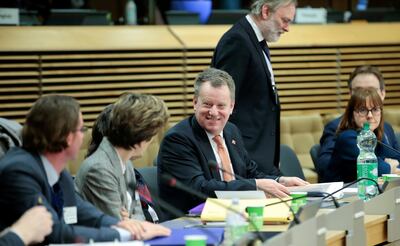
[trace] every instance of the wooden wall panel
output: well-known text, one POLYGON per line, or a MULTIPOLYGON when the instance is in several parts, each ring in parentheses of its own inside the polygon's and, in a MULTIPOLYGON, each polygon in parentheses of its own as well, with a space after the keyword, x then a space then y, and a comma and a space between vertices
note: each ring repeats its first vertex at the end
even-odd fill
MULTIPOLYGON (((43 94, 62 93, 73 96, 80 101, 86 124, 90 126, 104 106, 115 101, 118 96, 126 91, 132 91, 157 95, 165 100, 169 108, 172 125, 192 113, 193 82, 198 73, 210 65, 213 50, 220 38, 229 26, 140 26, 136 27, 4 27, 0 33, 0 116, 17 120, 22 123, 26 114, 33 102, 43 94)), ((282 106, 282 115, 292 115, 308 113, 335 114, 342 112, 348 100, 347 78, 356 65, 369 64, 378 66, 384 74, 387 93, 385 105, 392 108, 400 108, 400 32, 394 31, 400 29, 400 24, 364 24, 352 25, 293 25, 290 32, 283 35, 280 41, 270 45, 274 72, 282 106)))
POLYGON ((182 52, 179 50, 154 51, 131 51, 102 53, 98 52, 94 53, 91 52, 85 55, 73 53, 65 54, 61 56, 57 54, 53 55, 50 53, 42 56, 42 90, 44 94, 57 92, 73 96, 79 100, 83 109, 85 120, 89 126, 93 120, 105 106, 115 101, 119 95, 126 91, 130 91, 157 95, 164 99, 171 113, 171 121, 176 122, 186 115, 182 102, 185 97, 185 86, 183 76, 183 65, 182 52))

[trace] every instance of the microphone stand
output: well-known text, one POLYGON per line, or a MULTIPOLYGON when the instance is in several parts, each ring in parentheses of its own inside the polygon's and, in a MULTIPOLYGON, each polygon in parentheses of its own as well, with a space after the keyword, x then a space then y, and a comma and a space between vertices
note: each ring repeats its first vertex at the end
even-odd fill
POLYGON ((400 150, 398 150, 389 145, 384 143, 381 141, 377 140, 378 143, 387 148, 398 154, 400 154, 400 150))
POLYGON ((379 185, 375 180, 368 178, 363 177, 361 178, 354 180, 356 181, 351 182, 346 185, 345 185, 341 188, 331 193, 328 193, 329 195, 323 197, 322 199, 325 199, 331 196, 333 197, 333 195, 353 185, 363 180, 365 180, 372 181, 377 188, 377 189, 380 195, 381 194, 383 193, 379 185))
MULTIPOLYGON (((332 197, 332 201, 334 198, 337 204, 337 200, 336 200, 333 195, 355 184, 362 180, 368 180, 374 182, 374 183, 378 190, 379 194, 383 193, 383 192, 376 181, 372 179, 366 178, 361 178, 349 183, 341 188, 331 193, 323 192, 318 192, 316 193, 325 194, 325 193, 328 195, 323 196, 322 199, 323 200, 329 197, 332 197)), ((296 198, 289 199, 286 201, 291 201, 308 197, 307 195, 303 195, 305 196, 296 197, 296 198)), ((281 201, 277 202, 268 204, 268 206, 270 206, 282 203, 281 201)), ((340 205, 338 204, 336 205, 335 203, 335 207, 340 207, 340 205)))
POLYGON ((333 198, 332 199, 333 204, 334 203, 335 208, 339 208, 340 206, 340 205, 335 197, 331 194, 327 192, 307 192, 307 197, 313 197, 313 195, 316 197, 322 197, 321 200, 323 200, 329 197, 333 198))
MULTIPOLYGON (((182 217, 185 215, 181 211, 177 209, 173 206, 167 202, 162 199, 158 196, 154 194, 152 194, 152 197, 154 197, 162 208, 166 210, 172 214, 178 217, 182 217)), ((185 218, 191 225, 196 226, 198 223, 198 221, 192 218, 185 218)), ((213 238, 215 239, 213 240, 218 240, 217 236, 216 235, 211 233, 210 231, 204 230, 207 235, 213 238)), ((205 228, 199 227, 203 229, 205 228)))

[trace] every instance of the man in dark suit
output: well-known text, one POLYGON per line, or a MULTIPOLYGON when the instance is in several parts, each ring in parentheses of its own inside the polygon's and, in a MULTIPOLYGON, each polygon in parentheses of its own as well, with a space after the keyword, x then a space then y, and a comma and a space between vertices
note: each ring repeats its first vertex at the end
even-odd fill
POLYGON ((83 140, 83 136, 86 129, 83 124, 82 114, 78 103, 73 97, 58 95, 42 96, 33 106, 28 114, 22 131, 23 147, 12 148, 0 161, 0 230, 9 226, 21 216, 28 209, 38 204, 43 204, 52 215, 53 225, 52 231, 45 239, 43 244, 62 243, 87 242, 91 239, 95 241, 112 241, 116 239, 124 241, 135 239, 146 239, 159 235, 159 231, 153 230, 152 226, 145 225, 138 221, 130 220, 120 221, 113 217, 105 215, 88 202, 83 201, 81 197, 75 193, 71 175, 64 169, 68 161, 76 158, 83 140))
POLYGON ((280 105, 275 83, 267 42, 274 42, 278 40, 281 34, 288 31, 295 14, 296 0, 257 0, 252 5, 250 14, 242 18, 229 30, 223 36, 216 47, 212 61, 212 67, 222 69, 231 75, 236 85, 236 107, 230 119, 241 130, 245 146, 251 158, 257 162, 259 171, 276 175, 281 175, 279 168, 280 144, 280 105))
POLYGON ((195 82, 193 100, 195 115, 183 120, 168 131, 161 144, 158 156, 158 166, 160 197, 185 213, 190 209, 204 201, 198 198, 180 191, 162 182, 164 173, 171 175, 190 188, 211 197, 215 197, 214 190, 254 190, 259 189, 264 191, 271 196, 285 197, 289 193, 286 186, 304 185, 306 182, 296 177, 285 177, 265 174, 257 170, 257 164, 248 155, 238 128, 234 124, 227 122, 234 107, 235 101, 235 85, 230 75, 219 69, 210 68, 200 73, 195 82), (227 172, 217 170, 209 166, 210 161, 215 162, 227 172), (247 181, 236 179, 230 172, 248 179, 247 181))

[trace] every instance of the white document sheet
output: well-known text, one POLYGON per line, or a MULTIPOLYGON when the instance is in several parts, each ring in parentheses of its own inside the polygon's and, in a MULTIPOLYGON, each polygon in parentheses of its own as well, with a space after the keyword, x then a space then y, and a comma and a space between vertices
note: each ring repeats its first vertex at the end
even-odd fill
MULTIPOLYGON (((304 186, 300 186, 288 187, 289 191, 292 192, 323 192, 331 194, 332 193, 342 188, 343 186, 343 182, 332 182, 328 183, 323 183, 311 184, 304 186)), ((341 192, 336 193, 333 195, 335 198, 339 198, 343 197, 343 191, 339 191, 341 192)))
POLYGON ((265 193, 263 191, 249 190, 247 191, 215 191, 215 193, 218 199, 231 199, 235 198, 244 199, 266 199, 265 193))

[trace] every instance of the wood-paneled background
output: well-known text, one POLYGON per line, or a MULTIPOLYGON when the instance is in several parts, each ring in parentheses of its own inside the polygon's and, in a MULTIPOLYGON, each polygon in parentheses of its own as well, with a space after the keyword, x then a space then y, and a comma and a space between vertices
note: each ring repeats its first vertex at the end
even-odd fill
MULTIPOLYGON (((86 124, 90 126, 104 106, 115 101, 123 91, 133 91, 154 94, 164 99, 169 107, 172 124, 192 113, 193 81, 198 72, 209 66, 213 51, 219 39, 230 26, 159 26, 111 27, 0 27, 0 116, 17 120, 22 123, 27 112, 34 101, 42 95, 52 93, 62 93, 74 96, 80 101, 86 124)), ((282 105, 282 115, 292 115, 316 112, 322 114, 339 113, 347 103, 348 96, 347 79, 350 72, 358 65, 369 64, 378 66, 383 73, 386 83, 387 96, 385 100, 385 107, 400 108, 400 24, 342 24, 340 25, 293 25, 290 32, 283 35, 280 41, 270 45, 274 71, 282 105)))

